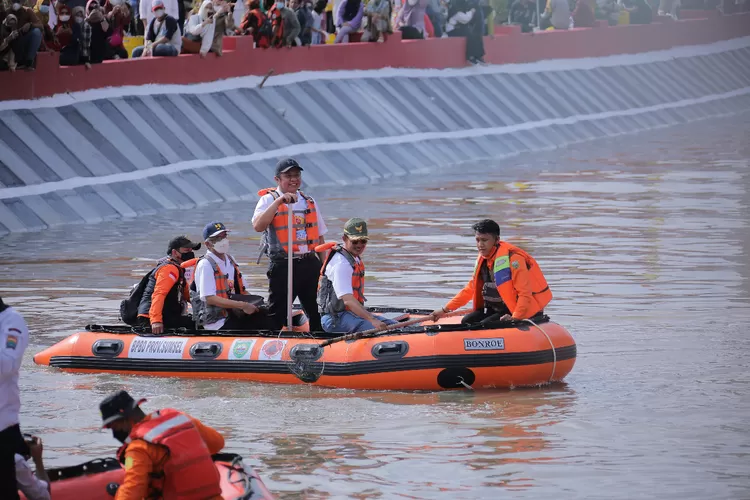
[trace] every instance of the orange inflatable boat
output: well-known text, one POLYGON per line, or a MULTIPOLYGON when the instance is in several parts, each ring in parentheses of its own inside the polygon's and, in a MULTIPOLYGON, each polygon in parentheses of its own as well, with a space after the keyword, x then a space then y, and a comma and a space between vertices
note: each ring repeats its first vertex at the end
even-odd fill
MULTIPOLYGON (((236 379, 269 383, 293 384, 308 383, 329 387, 374 390, 426 390, 506 388, 539 385, 562 380, 573 368, 576 357, 576 345, 568 330, 544 316, 534 321, 508 322, 491 326, 461 325, 458 317, 441 319, 437 324, 428 321, 360 339, 338 342, 322 348, 320 344, 329 338, 298 331, 226 331, 222 332, 190 331, 175 331, 154 335, 125 326, 102 326, 92 325, 34 356, 35 363, 74 372, 93 373, 97 372, 222 379, 236 379), (305 365, 305 372, 315 372, 311 378, 298 370, 301 360, 305 365)), ((430 311, 400 310, 402 314, 395 319, 404 323, 426 315, 430 311)))
MULTIPOLYGON (((125 474, 118 461, 113 458, 95 460, 76 466, 47 470, 51 483, 51 498, 55 500, 112 500, 119 485, 125 474)), ((225 500, 274 500, 272 496, 253 469, 245 467, 239 455, 224 453, 214 455, 214 462, 221 478, 222 495, 225 500)), ((21 494, 21 499, 26 500, 25 496, 21 494)))

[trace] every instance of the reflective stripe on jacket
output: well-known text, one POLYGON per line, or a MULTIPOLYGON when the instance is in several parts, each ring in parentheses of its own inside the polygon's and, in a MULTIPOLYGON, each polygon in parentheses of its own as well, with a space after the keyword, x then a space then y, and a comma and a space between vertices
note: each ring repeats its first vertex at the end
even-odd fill
POLYGON ((552 300, 552 294, 545 278, 537 262, 527 253, 518 247, 501 241, 495 252, 490 258, 486 259, 479 255, 472 279, 446 306, 449 310, 458 309, 472 300, 475 311, 484 308, 484 299, 482 295, 483 281, 481 277, 482 266, 485 266, 492 271, 499 295, 511 313, 514 319, 524 319, 531 318, 543 309, 552 300))

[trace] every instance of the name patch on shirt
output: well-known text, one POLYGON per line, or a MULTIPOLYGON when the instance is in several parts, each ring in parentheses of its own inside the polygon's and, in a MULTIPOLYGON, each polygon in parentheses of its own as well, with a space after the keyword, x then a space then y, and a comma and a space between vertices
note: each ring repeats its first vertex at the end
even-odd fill
POLYGON ((480 338, 478 339, 464 339, 464 347, 465 351, 480 350, 504 350, 504 338, 480 338))
POLYGON ((135 338, 130 345, 128 353, 128 358, 153 359, 181 359, 183 352, 189 339, 161 338, 135 338))
MULTIPOLYGON (((18 337, 9 334, 7 337, 5 347, 9 349, 16 349, 18 342, 18 337)), ((14 330, 16 329, 12 329, 10 330, 14 330)))

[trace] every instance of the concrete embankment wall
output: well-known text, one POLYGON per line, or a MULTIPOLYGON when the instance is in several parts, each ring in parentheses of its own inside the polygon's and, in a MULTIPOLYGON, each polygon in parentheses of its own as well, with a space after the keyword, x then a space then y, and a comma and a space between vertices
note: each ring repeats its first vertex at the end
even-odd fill
POLYGON ((642 54, 446 70, 396 70, 301 73, 279 76, 258 89, 258 76, 190 86, 149 86, 95 90, 31 101, 0 103, 0 233, 36 230, 59 224, 93 222, 241 198, 254 199, 259 188, 268 187, 277 157, 294 154, 306 166, 305 183, 312 186, 393 177, 476 159, 493 158, 566 145, 570 143, 667 126, 750 110, 750 37, 716 43, 642 54))

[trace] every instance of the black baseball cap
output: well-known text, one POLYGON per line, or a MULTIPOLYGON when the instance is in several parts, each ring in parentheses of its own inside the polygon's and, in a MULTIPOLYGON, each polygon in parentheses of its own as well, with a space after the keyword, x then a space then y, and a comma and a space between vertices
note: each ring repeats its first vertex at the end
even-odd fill
POLYGON ((187 237, 183 235, 174 238, 169 241, 167 252, 169 254, 173 249, 177 249, 181 248, 186 247, 192 248, 193 250, 197 250, 201 248, 201 243, 194 243, 187 238, 187 237))
POLYGON ((281 173, 285 173, 294 168, 296 168, 302 171, 304 170, 299 164, 296 160, 290 157, 281 159, 277 164, 275 174, 278 177, 281 173))
POLYGON ((102 417, 102 427, 106 428, 113 422, 120 419, 128 417, 139 405, 146 401, 146 399, 134 400, 125 390, 121 390, 105 398, 100 404, 100 410, 102 417))

